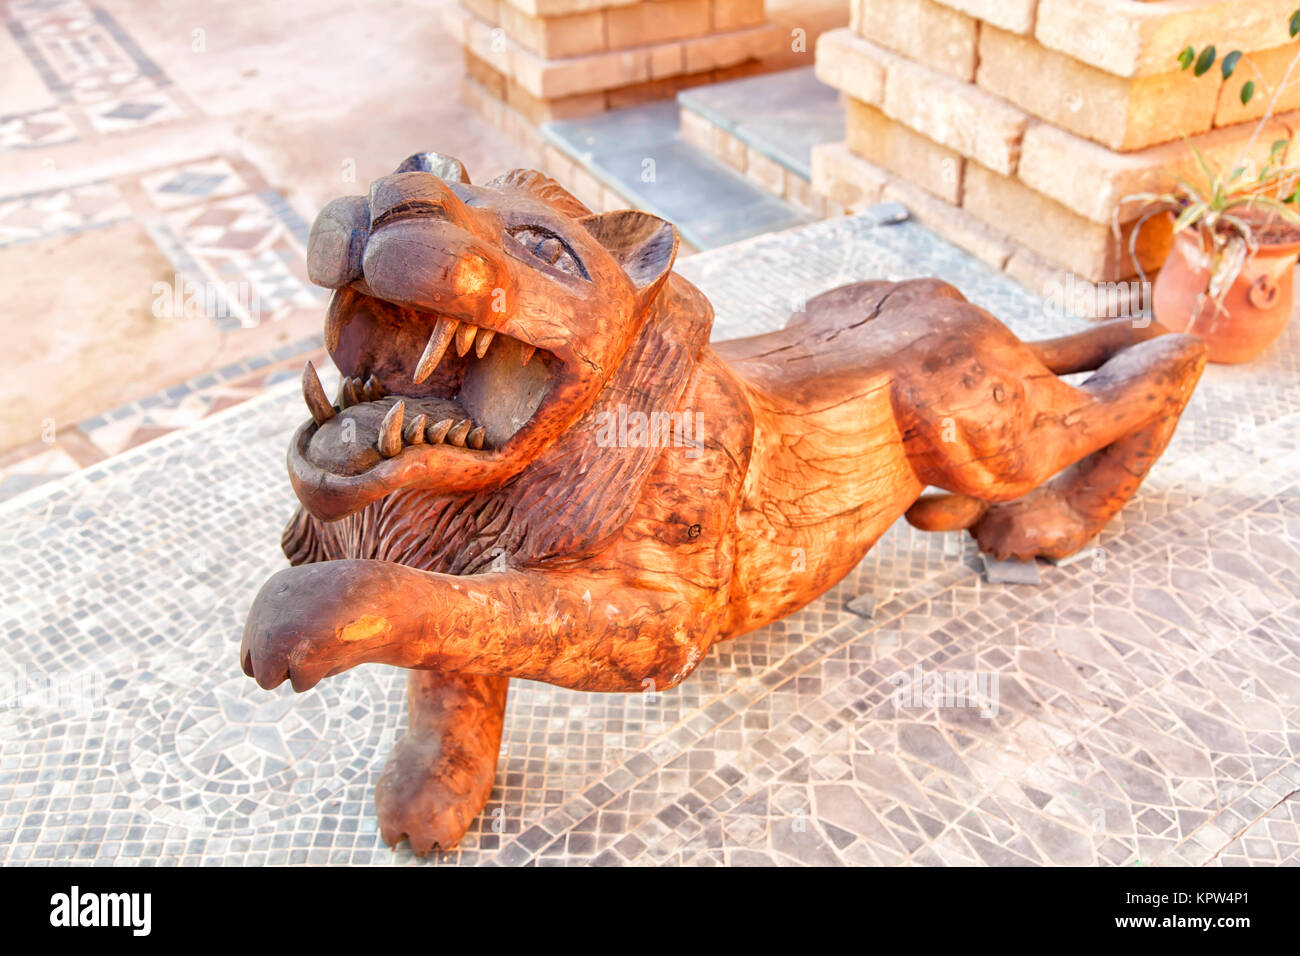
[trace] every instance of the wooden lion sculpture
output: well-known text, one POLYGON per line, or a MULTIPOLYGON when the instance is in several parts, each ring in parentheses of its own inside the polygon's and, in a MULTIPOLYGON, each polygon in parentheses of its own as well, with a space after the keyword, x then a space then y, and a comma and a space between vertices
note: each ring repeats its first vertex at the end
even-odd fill
POLYGON ((344 380, 332 403, 309 364, 302 383, 311 418, 292 436, 287 465, 301 507, 282 538, 290 563, 261 587, 246 622, 242 668, 268 690, 288 679, 297 692, 364 662, 409 668, 409 727, 389 756, 375 793, 382 836, 391 845, 406 837, 417 854, 455 845, 492 791, 511 677, 606 693, 669 689, 690 675, 713 644, 761 627, 811 602, 847 574, 900 514, 927 531, 969 528, 982 550, 1003 558, 1062 557, 1082 548, 1129 498, 1165 447, 1204 367, 1205 349, 1195 338, 1119 319, 1061 339, 1028 344, 941 280, 859 282, 815 297, 778 332, 709 345, 712 311, 706 297, 672 270, 679 239, 674 225, 638 210, 595 214, 537 171, 515 171, 476 187, 455 159, 427 153, 414 155, 362 196, 335 200, 319 215, 309 240, 311 280, 333 289, 324 338, 344 380), (1096 372, 1077 388, 1057 376, 1087 370, 1096 372))

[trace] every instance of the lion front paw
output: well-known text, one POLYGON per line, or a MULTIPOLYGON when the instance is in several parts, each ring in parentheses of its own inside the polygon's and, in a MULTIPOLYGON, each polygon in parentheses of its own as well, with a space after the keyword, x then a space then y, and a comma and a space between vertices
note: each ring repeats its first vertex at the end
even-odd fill
POLYGON ((456 845, 490 797, 497 755, 491 755, 491 769, 485 774, 462 775, 466 767, 462 762, 448 760, 441 739, 434 737, 417 738, 408 734, 399 739, 389 757, 376 788, 375 799, 381 835, 386 844, 394 848, 404 839, 408 840, 413 853, 421 857, 436 849, 449 850, 456 845))
POLYGON ((1030 560, 1036 557, 1059 559, 1078 551, 1091 539, 1096 529, 1071 508, 1067 500, 1053 488, 1044 486, 1016 500, 992 505, 988 510, 969 530, 982 551, 1002 560, 1030 560))
POLYGON ((268 690, 289 679, 295 691, 306 691, 323 679, 367 661, 379 659, 375 649, 393 645, 392 626, 384 615, 372 612, 356 592, 362 572, 356 569, 375 562, 348 562, 338 561, 287 568, 272 576, 257 594, 246 621, 240 652, 243 671, 268 690))
POLYGON ((447 850, 455 846, 487 802, 493 786, 501 741, 508 690, 507 679, 414 670, 407 680, 410 703, 410 729, 397 741, 377 784, 375 798, 383 840, 394 847, 405 837, 416 855, 424 855, 436 848, 447 850))

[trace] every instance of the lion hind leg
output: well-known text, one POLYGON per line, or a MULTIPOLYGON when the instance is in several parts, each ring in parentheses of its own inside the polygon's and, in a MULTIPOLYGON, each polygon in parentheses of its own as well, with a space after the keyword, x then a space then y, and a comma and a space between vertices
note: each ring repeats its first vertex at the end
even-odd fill
POLYGON ((1122 318, 1098 323, 1084 331, 1057 338, 1025 343, 1039 361, 1052 372, 1058 375, 1095 370, 1122 351, 1145 341, 1167 334, 1168 330, 1151 320, 1144 326, 1135 325, 1132 319, 1122 318))
POLYGON ((408 677, 409 727, 391 751, 376 788, 375 797, 382 839, 394 847, 405 837, 416 855, 424 855, 437 848, 445 851, 455 846, 489 799, 496 773, 509 683, 506 678, 441 673, 436 671, 412 670, 408 677))
POLYGON ((1204 343, 1186 335, 1165 335, 1120 351, 1080 388, 1094 398, 1067 427, 1101 432, 1104 422, 1124 421, 1155 403, 1156 413, 1144 415, 1142 422, 1072 464, 1046 484, 1014 500, 991 505, 969 528, 982 550, 1001 558, 1028 559, 1037 556, 1059 559, 1077 551, 1096 535, 1131 497, 1165 449, 1206 362, 1204 343))
POLYGON ((921 496, 905 513, 906 520, 913 526, 921 530, 933 532, 944 532, 968 529, 983 516, 989 507, 989 503, 966 495, 951 493, 930 493, 921 496))

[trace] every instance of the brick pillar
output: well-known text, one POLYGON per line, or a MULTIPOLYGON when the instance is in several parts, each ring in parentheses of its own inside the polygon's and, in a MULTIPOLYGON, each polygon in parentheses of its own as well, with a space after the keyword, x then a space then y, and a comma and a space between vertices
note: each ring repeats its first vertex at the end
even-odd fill
POLYGON ((767 23, 763 0, 462 0, 446 9, 448 26, 465 51, 468 94, 490 113, 492 100, 503 104, 532 125, 668 97, 687 86, 743 75, 756 59, 771 54, 788 42, 781 30, 767 23))
MULTIPOLYGON (((1241 48, 1272 83, 1279 81, 1296 48, 1286 29, 1296 0, 1226 0, 1193 6, 1179 0, 852 0, 851 27, 822 35, 816 49, 817 76, 845 94, 847 140, 814 150, 812 187, 828 199, 852 210, 886 198, 901 201, 924 223, 1035 289, 1063 280, 1065 271, 1094 282, 1124 279, 1137 273, 1128 254, 1128 237, 1140 208, 1118 202, 1126 194, 1168 187, 1166 172, 1189 173, 1195 161, 1180 137, 1187 136, 1214 161, 1233 163, 1249 139, 1269 97, 1260 94, 1246 107, 1238 100, 1241 83, 1257 75, 1244 62, 1226 84, 1217 64, 1201 78, 1177 68, 1176 55, 1185 47, 1216 43, 1221 54, 1241 48)), ((1137 248, 1145 269, 1159 265, 1168 246, 1167 227, 1148 222, 1137 248)), ((1300 121, 1296 111, 1259 136, 1252 157, 1264 161, 1271 143, 1300 121)), ((1300 109, 1300 75, 1279 100, 1279 111, 1300 109)))

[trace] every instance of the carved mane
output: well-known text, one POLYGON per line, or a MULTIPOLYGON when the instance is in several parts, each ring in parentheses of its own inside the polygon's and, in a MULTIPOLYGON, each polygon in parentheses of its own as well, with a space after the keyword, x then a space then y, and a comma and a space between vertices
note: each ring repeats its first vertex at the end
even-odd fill
POLYGON ((516 169, 495 178, 486 184, 489 188, 512 188, 528 192, 540 201, 549 205, 562 215, 575 219, 580 219, 593 215, 591 210, 553 179, 535 170, 516 169))
POLYGON ((596 440, 603 413, 616 414, 620 403, 630 412, 676 412, 687 383, 707 344, 713 313, 703 294, 674 274, 654 300, 639 335, 586 414, 545 453, 502 487, 469 495, 445 496, 416 489, 400 490, 337 522, 323 523, 299 509, 283 534, 282 545, 292 564, 343 558, 372 558, 445 573, 467 574, 489 570, 502 554, 511 567, 531 567, 575 561, 599 551, 621 529, 637 503, 640 490, 663 449, 656 447, 601 447, 596 440))

